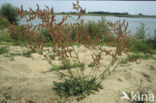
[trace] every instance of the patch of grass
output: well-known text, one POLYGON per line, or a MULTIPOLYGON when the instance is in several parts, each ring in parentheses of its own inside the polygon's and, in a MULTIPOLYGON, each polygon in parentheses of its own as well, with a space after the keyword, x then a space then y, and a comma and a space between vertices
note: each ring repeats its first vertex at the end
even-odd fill
POLYGON ((79 100, 83 98, 87 95, 89 95, 93 93, 95 92, 93 91, 99 91, 97 90, 102 89, 101 83, 97 83, 96 80, 96 78, 93 78, 88 80, 85 78, 80 77, 78 78, 74 78, 72 77, 68 79, 64 79, 66 80, 60 83, 54 82, 54 88, 53 88, 61 98, 62 96, 66 97, 77 96, 78 101, 79 100))
POLYGON ((0 16, 0 30, 4 28, 8 25, 9 25, 9 22, 6 17, 5 17, 1 15, 0 16))
POLYGON ((131 45, 135 45, 134 46, 131 50, 131 52, 137 53, 141 52, 147 54, 147 53, 152 54, 152 49, 151 45, 148 45, 150 44, 144 41, 141 41, 131 40, 129 41, 127 46, 130 47, 131 45))
POLYGON ((23 52, 22 56, 27 57, 31 57, 31 53, 34 53, 31 51, 25 51, 27 52, 23 52))
POLYGON ((12 41, 12 45, 15 46, 23 46, 21 47, 25 46, 25 42, 19 40, 18 42, 12 41))
POLYGON ((133 54, 128 58, 121 62, 123 64, 127 64, 129 60, 130 61, 137 60, 137 59, 141 59, 145 60, 152 59, 156 60, 156 57, 152 56, 154 55, 149 54, 145 54, 143 55, 139 54, 135 53, 137 54, 133 54))
POLYGON ((45 47, 51 47, 52 46, 52 42, 46 42, 45 45, 45 47))
POLYGON ((94 67, 96 65, 94 63, 90 63, 89 62, 88 67, 94 67))
POLYGON ((10 56, 22 56, 27 57, 31 57, 31 53, 34 53, 31 51, 28 51, 24 52, 22 54, 18 53, 14 54, 16 53, 10 53, 10 56))
POLYGON ((84 67, 84 64, 82 63, 77 63, 71 64, 69 60, 65 60, 61 62, 63 63, 61 65, 57 65, 52 67, 51 71, 59 70, 63 70, 68 69, 79 67, 84 67))
POLYGON ((147 43, 151 46, 153 50, 156 50, 156 37, 153 39, 151 39, 147 40, 147 43))
POLYGON ((49 31, 51 31, 47 28, 42 28, 39 33, 44 36, 47 42, 48 42, 52 41, 52 37, 49 31))
POLYGON ((4 99, 0 101, 0 103, 6 103, 8 102, 4 99))
POLYGON ((5 46, 6 47, 1 47, 0 50, 0 54, 8 53, 9 51, 7 47, 5 46))
POLYGON ((13 40, 10 36, 9 32, 8 34, 8 29, 4 28, 3 27, 0 31, 0 41, 7 42, 12 42, 13 40))
POLYGON ((131 55, 129 59, 131 60, 138 59, 145 59, 146 60, 151 58, 152 59, 156 59, 156 58, 149 54, 142 55, 138 54, 135 54, 131 55))

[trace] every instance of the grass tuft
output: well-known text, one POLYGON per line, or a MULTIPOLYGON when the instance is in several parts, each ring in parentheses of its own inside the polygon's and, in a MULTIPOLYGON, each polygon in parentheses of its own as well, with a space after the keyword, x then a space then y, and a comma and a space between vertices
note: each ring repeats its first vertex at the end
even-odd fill
POLYGON ((54 82, 54 88, 53 88, 61 98, 62 96, 66 97, 77 96, 78 98, 76 99, 81 99, 85 97, 86 95, 90 95, 91 94, 95 92, 93 91, 99 91, 97 90, 102 89, 101 83, 97 83, 96 80, 96 78, 94 78, 87 80, 86 79, 81 77, 79 78, 74 78, 72 77, 68 79, 65 79, 65 81, 60 83, 56 82, 54 82))
POLYGON ((131 60, 138 59, 145 59, 143 60, 152 59, 156 59, 155 57, 149 54, 142 55, 138 54, 134 54, 132 55, 131 55, 129 59, 131 60))
POLYGON ((1 47, 0 50, 0 54, 8 53, 9 51, 7 47, 5 46, 6 47, 1 47))
POLYGON ((137 53, 141 52, 147 54, 147 53, 152 54, 152 47, 149 45, 150 44, 144 41, 142 41, 130 40, 128 43, 128 47, 132 46, 130 45, 134 45, 134 46, 131 50, 131 52, 137 53))
POLYGON ((32 51, 27 51, 23 53, 22 56, 27 57, 31 57, 31 55, 32 51))
POLYGON ((64 60, 61 65, 57 65, 52 67, 51 70, 52 71, 58 70, 62 70, 74 68, 79 67, 84 67, 84 64, 82 63, 77 63, 71 64, 69 60, 64 60))
POLYGON ((96 65, 94 63, 90 63, 89 62, 88 67, 94 67, 96 65))

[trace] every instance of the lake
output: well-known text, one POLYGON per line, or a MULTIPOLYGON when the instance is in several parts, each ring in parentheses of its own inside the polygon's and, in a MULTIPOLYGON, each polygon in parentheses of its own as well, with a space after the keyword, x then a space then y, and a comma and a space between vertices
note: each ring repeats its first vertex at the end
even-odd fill
MULTIPOLYGON (((132 36, 133 35, 135 34, 137 29, 135 28, 139 28, 140 24, 140 23, 144 23, 146 28, 148 28, 146 32, 146 36, 147 35, 153 36, 154 35, 154 31, 156 28, 156 18, 138 18, 122 17, 117 17, 109 16, 105 16, 106 20, 114 22, 117 20, 122 20, 120 21, 127 20, 125 21, 129 23, 129 27, 128 28, 131 32, 132 36)), ((92 21, 99 22, 97 21, 101 20, 101 17, 103 16, 82 16, 82 20, 83 18, 85 22, 87 22, 91 20, 92 21)), ((77 21, 75 21, 77 18, 77 16, 72 16, 72 18, 76 19, 74 20, 70 18, 67 19, 66 23, 73 23, 77 21)), ((37 18, 31 22, 34 25, 41 23, 41 20, 38 18, 37 18)), ((61 21, 63 16, 64 15, 56 15, 56 21, 57 23, 61 21)), ((27 22, 26 23, 26 18, 22 18, 20 22, 20 24, 26 24, 27 22)))

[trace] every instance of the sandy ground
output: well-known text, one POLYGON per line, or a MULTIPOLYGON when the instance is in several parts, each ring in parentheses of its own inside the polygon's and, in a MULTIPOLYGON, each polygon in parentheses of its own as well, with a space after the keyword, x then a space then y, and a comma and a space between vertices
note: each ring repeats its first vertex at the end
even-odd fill
MULTIPOLYGON (((52 90, 53 82, 58 80, 54 72, 46 72, 49 71, 51 67, 44 58, 40 55, 36 53, 34 53, 28 58, 29 57, 17 56, 12 57, 6 56, 9 54, 4 54, 0 55, 0 103, 53 103, 57 103, 55 92, 52 90)), ((100 91, 85 98, 80 101, 75 101, 77 100, 72 101, 72 103, 77 103, 75 102, 84 103, 132 103, 126 100, 121 100, 122 96, 122 92, 120 91, 136 91, 139 87, 140 82, 141 78, 143 80, 143 84, 145 87, 149 87, 149 92, 156 96, 156 60, 152 60, 150 59, 148 60, 139 60, 141 61, 140 65, 133 62, 130 62, 126 64, 122 64, 118 66, 117 70, 105 79, 102 84, 104 88, 100 90, 100 91)), ((90 51, 86 48, 82 46, 81 48, 80 46, 80 59, 81 61, 86 63, 90 62, 90 56, 89 58, 90 51)), ((20 53, 27 50, 26 48, 16 46, 10 46, 9 49, 9 53, 20 53)), ((109 59, 110 58, 106 58, 103 63, 106 63, 109 59)), ((155 101, 151 103, 156 103, 156 100, 154 97, 155 101)))

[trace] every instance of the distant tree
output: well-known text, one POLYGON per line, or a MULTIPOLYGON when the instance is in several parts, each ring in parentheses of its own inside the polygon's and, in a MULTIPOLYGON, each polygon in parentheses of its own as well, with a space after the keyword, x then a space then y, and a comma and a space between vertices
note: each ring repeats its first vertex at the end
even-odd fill
POLYGON ((141 16, 144 15, 140 13, 137 15, 141 16))
POLYGON ((65 12, 62 12, 62 14, 65 14, 65 12))
POLYGON ((76 14, 76 12, 71 12, 71 14, 76 14))
POLYGON ((86 13, 86 10, 84 9, 85 10, 81 9, 80 12, 82 13, 86 13))
POLYGON ((27 10, 26 10, 23 12, 27 13, 27 10))
POLYGON ((16 7, 15 7, 12 5, 8 3, 7 3, 3 5, 2 6, 0 9, 0 15, 1 15, 7 18, 10 23, 13 24, 13 23, 18 24, 18 19, 19 21, 18 16, 16 12, 16 7))

